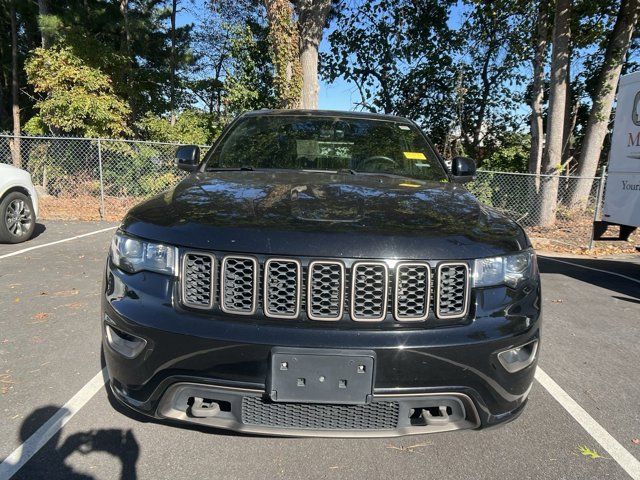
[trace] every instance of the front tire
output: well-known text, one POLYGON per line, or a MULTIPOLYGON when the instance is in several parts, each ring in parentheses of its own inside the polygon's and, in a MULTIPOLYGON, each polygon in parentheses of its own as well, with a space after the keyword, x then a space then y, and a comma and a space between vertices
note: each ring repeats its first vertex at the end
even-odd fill
POLYGON ((23 242, 31 238, 35 228, 36 221, 33 206, 30 198, 26 195, 20 192, 10 192, 0 203, 0 242, 7 243, 18 243, 23 242))

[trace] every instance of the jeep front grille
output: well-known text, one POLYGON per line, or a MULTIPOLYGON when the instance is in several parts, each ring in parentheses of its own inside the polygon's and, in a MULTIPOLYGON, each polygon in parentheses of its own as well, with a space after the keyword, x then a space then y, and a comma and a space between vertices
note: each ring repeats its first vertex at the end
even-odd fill
POLYGON ((351 320, 359 322, 382 322, 392 317, 399 322, 416 322, 434 318, 445 320, 465 318, 468 314, 470 302, 470 270, 465 262, 399 261, 391 269, 387 261, 319 260, 310 261, 303 258, 259 258, 242 255, 230 255, 217 257, 213 254, 189 251, 182 255, 181 302, 186 307, 211 310, 217 308, 228 314, 243 315, 261 314, 269 318, 288 319, 306 319, 320 321, 341 321, 346 314, 351 320))
POLYGON ((440 318, 450 319, 464 317, 468 309, 469 269, 466 263, 446 263, 438 266, 437 274, 436 309, 436 315, 440 318))
POLYGON ((386 317, 386 313, 388 293, 388 273, 386 264, 381 262, 358 262, 352 266, 351 303, 351 316, 353 320, 360 321, 381 321, 386 317))
POLYGON ((343 264, 339 262, 329 261, 316 261, 309 264, 308 273, 307 314, 313 320, 339 320, 343 317, 344 301, 345 273, 345 268, 343 264))
POLYGON ((214 302, 214 286, 215 264, 215 257, 209 254, 188 252, 183 256, 183 265, 182 300, 185 305, 190 307, 207 309, 212 307, 214 302))
POLYGON ((394 315, 397 320, 404 321, 421 321, 426 319, 429 314, 431 283, 431 270, 428 264, 423 262, 405 262, 397 265, 396 269, 395 284, 395 292, 394 315))
POLYGON ((221 291, 220 297, 221 308, 224 312, 237 314, 248 315, 255 314, 257 302, 258 278, 258 266, 256 258, 245 256, 225 256, 222 261, 220 277, 221 291))
POLYGON ((300 262, 296 260, 292 260, 272 258, 265 262, 264 272, 264 312, 266 316, 277 318, 297 318, 300 308, 301 272, 302 268, 300 262))

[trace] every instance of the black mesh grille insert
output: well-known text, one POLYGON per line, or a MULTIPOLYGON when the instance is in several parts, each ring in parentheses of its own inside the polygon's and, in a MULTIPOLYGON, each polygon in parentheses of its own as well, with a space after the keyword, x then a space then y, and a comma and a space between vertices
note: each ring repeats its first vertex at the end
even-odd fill
POLYGON ((246 424, 270 426, 284 428, 338 430, 370 430, 393 429, 397 427, 399 406, 397 402, 376 402, 366 405, 339 405, 288 403, 276 403, 257 397, 244 397, 242 401, 242 422, 246 424))
POLYGON ((438 272, 438 297, 437 316, 441 318, 451 318, 465 316, 467 307, 467 297, 468 269, 466 265, 462 264, 447 264, 439 266, 438 272))
POLYGON ((377 263, 357 263, 352 270, 352 318, 355 320, 365 320, 378 321, 383 319, 386 314, 386 307, 388 294, 387 290, 388 286, 387 269, 386 265, 377 263))
POLYGON ((257 263, 253 258, 243 257, 225 257, 222 265, 221 280, 222 284, 221 299, 221 305, 223 310, 230 313, 249 314, 254 312, 257 299, 257 263))
POLYGON ((325 263, 312 263, 309 268, 309 294, 307 299, 308 305, 308 313, 311 318, 325 320, 336 320, 341 319, 343 308, 344 270, 342 264, 330 262, 325 263))
POLYGON ((206 254, 186 253, 183 259, 183 285, 182 300, 185 305, 198 308, 210 308, 213 304, 213 292, 214 260, 212 256, 206 254))
POLYGON ((265 313, 270 316, 285 318, 293 318, 297 316, 299 309, 300 269, 300 264, 294 261, 275 259, 271 259, 266 263, 265 270, 265 313))
POLYGON ((396 271, 395 316, 398 320, 423 320, 427 318, 429 312, 430 278, 430 270, 428 265, 415 263, 416 264, 402 264, 398 266, 396 271))

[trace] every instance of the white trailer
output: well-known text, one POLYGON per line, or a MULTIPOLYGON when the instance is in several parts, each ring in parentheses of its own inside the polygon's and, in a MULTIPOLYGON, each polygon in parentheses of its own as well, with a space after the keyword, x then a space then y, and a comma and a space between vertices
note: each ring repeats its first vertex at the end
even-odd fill
POLYGON ((620 225, 620 239, 627 240, 632 232, 640 225, 640 72, 635 72, 621 77, 617 97, 617 104, 609 158, 608 173, 606 180, 602 221, 594 221, 594 239, 600 239, 610 225, 620 225))

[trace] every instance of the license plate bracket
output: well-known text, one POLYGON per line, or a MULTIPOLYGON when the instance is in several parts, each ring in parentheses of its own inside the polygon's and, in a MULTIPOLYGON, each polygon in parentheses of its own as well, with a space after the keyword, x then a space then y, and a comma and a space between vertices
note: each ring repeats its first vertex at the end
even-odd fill
POLYGON ((365 404, 371 402, 375 356, 374 351, 283 348, 279 347, 272 350, 270 375, 267 390, 272 401, 280 402, 342 404, 365 404))

